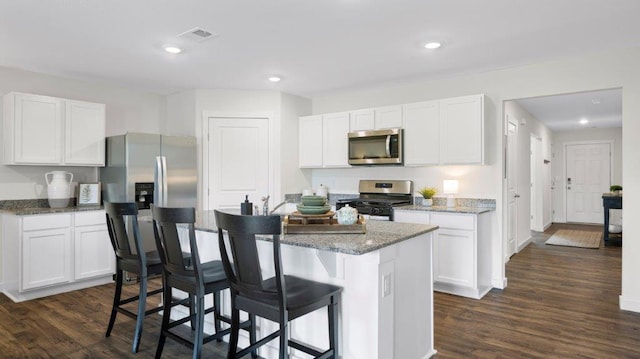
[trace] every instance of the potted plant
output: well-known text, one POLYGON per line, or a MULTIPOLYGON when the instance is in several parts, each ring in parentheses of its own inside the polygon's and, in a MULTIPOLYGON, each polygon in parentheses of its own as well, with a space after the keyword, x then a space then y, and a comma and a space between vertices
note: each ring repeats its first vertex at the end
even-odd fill
POLYGON ((423 197, 422 204, 422 205, 427 206, 431 206, 433 203, 433 196, 437 193, 437 189, 433 187, 423 187, 417 192, 423 197))
POLYGON ((610 192, 617 193, 615 194, 620 194, 622 190, 622 186, 618 185, 611 185, 610 188, 610 192))

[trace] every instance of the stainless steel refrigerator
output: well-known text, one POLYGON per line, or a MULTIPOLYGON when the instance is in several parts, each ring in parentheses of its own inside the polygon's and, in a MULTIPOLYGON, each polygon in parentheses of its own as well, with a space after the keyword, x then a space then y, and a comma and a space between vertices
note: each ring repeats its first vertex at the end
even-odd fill
POLYGON ((115 202, 136 202, 138 206, 140 228, 143 239, 145 250, 155 250, 155 242, 150 220, 151 216, 150 205, 153 203, 160 206, 175 207, 196 207, 197 197, 197 164, 196 139, 192 137, 136 133, 128 133, 124 135, 110 137, 106 138, 106 166, 100 169, 100 180, 102 185, 104 201, 115 202))

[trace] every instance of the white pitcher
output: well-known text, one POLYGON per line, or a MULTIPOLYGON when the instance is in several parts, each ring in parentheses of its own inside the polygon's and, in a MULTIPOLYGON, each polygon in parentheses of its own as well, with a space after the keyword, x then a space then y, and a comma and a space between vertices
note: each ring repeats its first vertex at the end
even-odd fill
POLYGON ((45 174, 45 179, 48 186, 48 201, 51 208, 60 208, 67 207, 70 199, 70 187, 73 177, 72 173, 64 171, 53 171, 45 174), (69 175, 69 179, 67 181, 67 175, 69 175))

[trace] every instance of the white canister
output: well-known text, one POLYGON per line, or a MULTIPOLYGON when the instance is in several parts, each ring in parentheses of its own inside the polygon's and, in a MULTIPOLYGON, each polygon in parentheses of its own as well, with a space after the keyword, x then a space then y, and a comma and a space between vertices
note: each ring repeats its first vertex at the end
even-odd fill
POLYGON ((47 183, 48 201, 51 208, 63 208, 68 206, 70 195, 70 187, 73 177, 72 173, 64 171, 53 171, 45 174, 45 179, 47 183))

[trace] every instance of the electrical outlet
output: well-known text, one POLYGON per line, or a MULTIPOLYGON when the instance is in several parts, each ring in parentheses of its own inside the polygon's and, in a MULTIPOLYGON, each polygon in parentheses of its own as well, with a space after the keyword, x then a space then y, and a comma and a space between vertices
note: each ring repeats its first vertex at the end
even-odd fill
POLYGON ((383 298, 388 296, 391 295, 391 274, 387 274, 383 276, 382 281, 382 296, 383 298))

